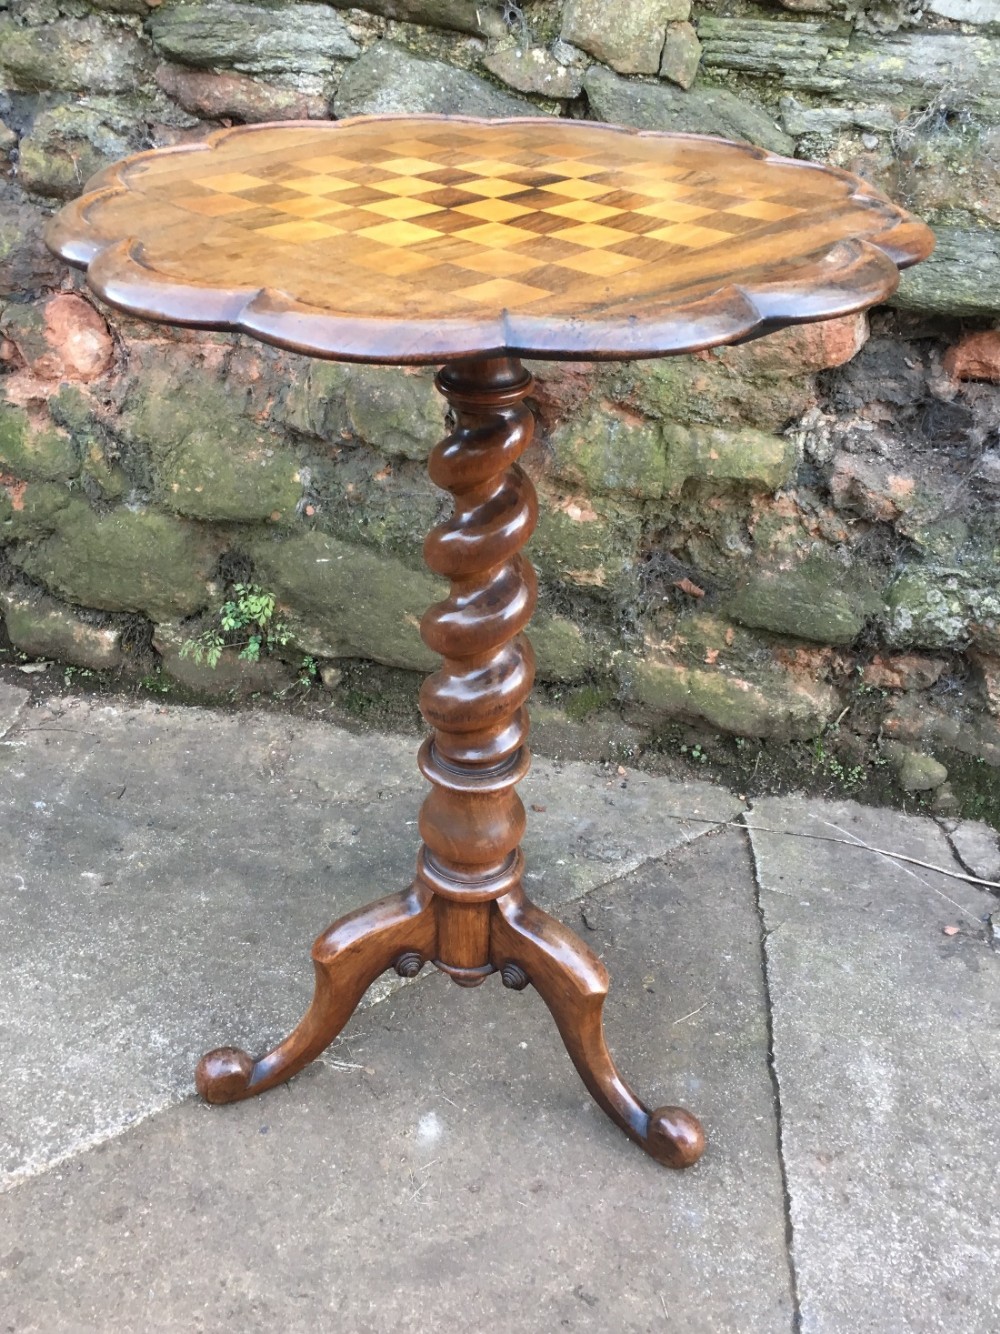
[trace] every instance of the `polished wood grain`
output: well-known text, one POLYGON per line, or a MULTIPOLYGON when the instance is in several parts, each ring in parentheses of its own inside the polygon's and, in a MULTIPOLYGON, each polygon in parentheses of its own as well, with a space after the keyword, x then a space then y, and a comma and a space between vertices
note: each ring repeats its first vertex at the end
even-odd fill
POLYGON ((292 1077, 336 1038, 372 980, 389 968, 413 978, 428 961, 463 987, 478 986, 496 971, 513 991, 533 984, 550 1009, 570 1056, 590 1092, 606 1113, 656 1160, 672 1168, 691 1165, 705 1148, 701 1126, 688 1112, 671 1106, 650 1111, 618 1074, 605 1043, 601 1013, 609 981, 602 963, 571 931, 527 901, 523 890, 525 808, 514 789, 529 767, 527 700, 534 677, 533 653, 524 632, 535 605, 537 584, 530 564, 521 552, 538 519, 534 487, 517 462, 532 440, 533 418, 525 403, 533 382, 517 359, 504 356, 449 364, 436 381, 449 405, 454 428, 429 456, 430 475, 453 499, 452 515, 429 533, 424 550, 430 568, 451 582, 448 597, 428 610, 420 627, 425 643, 443 656, 441 667, 423 684, 420 707, 433 732, 421 749, 418 763, 432 786, 419 815, 423 841, 411 889, 347 916, 318 939, 313 949, 316 983, 313 1003, 293 1033, 262 1059, 228 1046, 206 1054, 196 1072, 197 1089, 210 1102, 224 1103, 252 1096, 292 1077))
POLYGON ((792 322, 832 317, 867 307, 893 293, 900 268, 924 258, 934 245, 930 231, 860 179, 844 171, 777 157, 749 145, 700 136, 646 132, 551 118, 493 121, 432 117, 382 117, 248 126, 213 133, 206 141, 137 155, 100 173, 51 223, 46 237, 59 255, 87 268, 94 290, 112 304, 149 318, 244 331, 313 355, 362 360, 435 363, 489 351, 586 358, 661 355, 749 337, 792 322))

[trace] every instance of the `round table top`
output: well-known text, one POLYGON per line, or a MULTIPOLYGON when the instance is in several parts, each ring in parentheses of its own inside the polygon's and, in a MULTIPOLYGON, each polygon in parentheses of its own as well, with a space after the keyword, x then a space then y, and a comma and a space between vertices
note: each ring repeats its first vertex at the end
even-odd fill
POLYGON ((587 122, 548 118, 500 120, 421 116, 254 125, 219 131, 202 141, 138 154, 100 172, 50 223, 46 239, 56 254, 86 269, 93 289, 113 306, 156 320, 244 332, 316 356, 384 362, 435 362, 489 352, 586 359, 663 355, 752 337, 789 323, 826 318, 867 308, 894 292, 899 269, 927 257, 934 245, 931 231, 858 178, 844 171, 779 157, 745 144, 701 136, 636 131, 587 122))

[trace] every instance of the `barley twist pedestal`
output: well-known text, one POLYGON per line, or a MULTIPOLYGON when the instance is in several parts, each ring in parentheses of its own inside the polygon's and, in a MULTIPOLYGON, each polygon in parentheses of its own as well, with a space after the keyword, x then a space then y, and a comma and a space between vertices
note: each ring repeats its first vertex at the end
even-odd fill
POLYGON ((420 632, 443 662, 421 690, 421 710, 433 732, 420 749, 419 766, 431 785, 420 815, 421 848, 412 886, 336 922, 314 945, 315 998, 296 1030, 257 1061, 233 1047, 212 1051, 197 1066, 197 1087, 210 1102, 229 1102, 262 1092, 301 1070, 338 1035, 370 983, 389 967, 409 978, 429 962, 462 986, 477 986, 495 971, 515 991, 532 984, 544 999, 586 1087, 612 1119, 660 1163, 679 1168, 697 1161, 705 1142, 699 1122, 683 1108, 648 1109, 619 1075, 605 1045, 601 1013, 609 981, 602 963, 571 931, 527 900, 522 884, 525 811, 515 787, 529 766, 527 710, 535 664, 525 632, 537 599, 534 573, 523 553, 538 516, 534 486, 517 461, 531 441, 530 379, 519 357, 606 359, 663 355, 752 338, 787 324, 858 311, 892 294, 901 268, 926 256, 934 244, 928 229, 848 173, 778 158, 748 146, 694 136, 641 133, 571 121, 401 117, 247 127, 215 134, 203 143, 141 154, 102 172, 49 226, 49 245, 86 271, 92 287, 110 304, 154 320, 235 330, 318 357, 443 365, 437 380, 455 426, 429 457, 430 476, 453 497, 453 513, 425 540, 426 563, 451 583, 449 597, 425 613, 420 632))

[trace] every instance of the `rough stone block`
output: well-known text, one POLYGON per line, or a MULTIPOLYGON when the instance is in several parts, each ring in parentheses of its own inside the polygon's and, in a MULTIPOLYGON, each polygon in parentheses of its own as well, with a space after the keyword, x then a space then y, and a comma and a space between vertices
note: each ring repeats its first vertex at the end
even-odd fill
POLYGON ((98 670, 116 668, 121 662, 120 630, 89 624, 79 619, 70 608, 49 598, 28 598, 8 592, 0 595, 0 601, 8 636, 15 648, 33 657, 51 658, 58 662, 98 670))
POLYGON ((79 474, 80 462, 70 437, 46 419, 35 419, 25 410, 11 404, 0 403, 0 468, 17 478, 29 481, 65 481, 79 474))
POLYGON ((348 10, 357 8, 398 21, 432 26, 482 37, 503 37, 507 29, 498 5, 485 3, 481 0, 366 0, 362 6, 357 6, 353 0, 330 0, 334 7, 348 10))
POLYGON ((868 341, 870 326, 865 312, 855 314, 809 324, 788 327, 739 346, 721 346, 704 354, 723 364, 734 374, 753 378, 760 376, 790 376, 832 369, 848 363, 868 341))
POLYGON ((690 22, 678 22, 668 26, 659 69, 660 75, 686 90, 693 85, 701 61, 702 49, 696 30, 690 22))
POLYGON ((246 74, 278 77, 288 86, 319 94, 344 61, 359 56, 360 50, 343 18, 324 5, 306 3, 272 8, 223 0, 205 0, 197 5, 176 4, 156 9, 148 26, 156 49, 163 55, 182 64, 195 67, 233 69, 246 74))
POLYGON ((30 93, 46 90, 87 93, 126 93, 142 85, 149 77, 151 64, 148 49, 137 35, 124 26, 108 26, 96 17, 64 20, 32 27, 19 25, 15 19, 0 18, 0 70, 6 74, 9 87, 30 93))
POLYGON ((948 772, 946 767, 929 755, 912 749, 894 741, 886 741, 883 747, 884 753, 894 767, 900 787, 906 792, 926 792, 938 788, 947 780, 948 772))
POLYGON ((262 657, 258 662, 242 661, 235 649, 226 649, 215 667, 196 662, 191 656, 182 656, 181 649, 189 635, 177 622, 170 622, 157 625, 153 638, 153 646, 160 655, 161 669, 165 675, 190 692, 203 696, 245 695, 257 692, 276 692, 291 686, 297 677, 291 665, 276 657, 262 657))
POLYGON ((305 379, 291 388, 287 408, 289 422, 300 430, 331 440, 346 430, 385 455, 402 457, 422 462, 445 433, 445 403, 434 387, 434 370, 417 370, 324 362, 311 366, 305 379))
POLYGON ((902 274, 899 288, 889 303, 904 309, 927 313, 940 313, 970 317, 993 318, 1000 307, 1000 231, 940 225, 935 227, 937 246, 929 259, 902 274))
POLYGON ((497 88, 473 73, 456 68, 442 61, 420 57, 393 42, 384 40, 370 48, 345 71, 335 96, 334 109, 339 118, 357 115, 380 115, 426 113, 476 115, 486 117, 537 115, 540 110, 534 103, 497 88))
POLYGON ((780 130, 771 116, 753 103, 723 88, 700 86, 687 91, 664 84, 654 85, 633 82, 599 66, 592 66, 584 75, 584 89, 588 96, 592 114, 596 119, 646 129, 700 133, 748 141, 779 153, 790 154, 794 151, 794 140, 780 130))
POLYGON ((991 24, 1000 26, 1000 2, 996 0, 928 0, 926 7, 929 12, 938 16, 962 23, 981 25, 991 24))
POLYGON ((36 539, 53 532, 58 525, 60 513, 71 504, 71 493, 64 484, 22 481, 0 473, 0 542, 36 539))
POLYGON ((40 111, 20 142, 19 177, 24 188, 37 194, 64 199, 77 198, 88 179, 101 168, 140 147, 145 130, 139 113, 149 108, 120 98, 87 98, 73 104, 63 104, 40 111))
POLYGON ((567 0, 564 10, 561 35, 564 40, 581 48, 622 73, 656 73, 659 68, 667 23, 687 19, 690 13, 690 0, 620 0, 611 6, 604 0, 567 0))
POLYGON ((129 408, 123 419, 128 432, 148 449, 159 497, 166 506, 189 517, 224 521, 287 518, 293 513, 302 493, 297 460, 282 445, 278 436, 262 429, 243 412, 240 394, 188 358, 148 357, 132 385, 129 408))
POLYGON ((308 93, 275 86, 240 74, 188 69, 177 65, 163 63, 156 69, 155 78, 159 89, 189 113, 203 119, 219 120, 228 119, 246 123, 291 119, 325 118, 328 110, 328 98, 321 93, 308 93))
POLYGON ((106 322, 88 301, 74 294, 64 293, 52 298, 41 308, 27 303, 9 307, 0 318, 0 329, 16 346, 22 360, 34 374, 44 379, 86 381, 95 379, 108 370, 113 358, 114 346, 106 322))
POLYGON ((491 50, 483 60, 484 67, 500 80, 519 91, 554 99, 570 99, 578 97, 582 90, 582 73, 579 68, 561 63, 544 47, 519 44, 512 40, 491 50))
MULTIPOLYGON (((23 196, 15 195, 9 198, 0 198, 0 298, 15 296, 20 302, 35 295, 41 290, 56 288, 65 275, 65 265, 48 250, 42 239, 44 216, 39 208, 28 202, 23 196)), ((19 169, 23 171, 23 152, 19 169)))
POLYGON ((812 381, 804 373, 793 379, 799 368, 787 360, 783 374, 761 372, 750 359, 742 363, 735 355, 756 345, 748 344, 746 349, 721 348, 692 356, 644 360, 613 371, 609 389, 617 401, 670 424, 690 426, 721 426, 727 429, 748 427, 775 434, 802 415, 816 399, 812 381))
POLYGON ((773 491, 786 484, 794 474, 797 462, 795 442, 790 437, 772 435, 749 428, 738 431, 664 424, 663 436, 666 452, 663 478, 664 494, 678 495, 687 482, 696 481, 737 483, 758 490, 773 491))
POLYGON ((591 405, 589 411, 564 421, 552 434, 549 440, 552 470, 556 475, 590 491, 602 494, 618 494, 647 499, 662 497, 666 482, 666 460, 664 452, 662 429, 659 423, 620 413, 608 405, 591 405))
POLYGON ((755 571, 741 588, 725 602, 725 612, 741 624, 776 633, 828 644, 848 645, 857 637, 868 618, 884 608, 877 592, 864 582, 864 576, 845 568, 842 563, 817 553, 791 569, 775 572, 755 571))
POLYGON ((601 592, 606 596, 621 595, 621 584, 634 562, 641 529, 640 508, 617 500, 553 493, 548 486, 541 486, 538 527, 530 543, 529 554, 543 579, 551 583, 565 583, 578 588, 601 592))
POLYGON ((206 581, 218 555, 212 541, 187 522, 151 511, 118 510, 106 515, 97 515, 84 500, 75 500, 60 513, 58 531, 40 541, 16 550, 13 559, 28 574, 71 603, 104 610, 144 612, 157 621, 190 615, 206 604, 206 581))
POLYGON ((966 647, 971 643, 987 653, 1000 653, 1000 593, 995 568, 990 562, 978 569, 974 562, 962 567, 932 561, 906 569, 890 587, 887 596, 888 607, 887 636, 891 645, 903 647, 945 648, 966 647))
POLYGON ((1000 330, 995 329, 964 335, 960 341, 949 349, 943 360, 944 369, 951 375, 960 380, 982 380, 1000 384, 1000 330))
POLYGON ((258 582, 276 596, 301 650, 318 657, 362 657, 398 667, 426 671, 436 667, 439 658, 424 646, 419 634, 419 619, 428 605, 441 599, 447 587, 427 572, 413 570, 388 557, 316 532, 308 532, 282 540, 261 537, 249 543, 258 582))
POLYGON ((802 739, 817 736, 837 708, 837 695, 825 685, 799 686, 776 674, 752 681, 716 671, 685 667, 667 657, 652 654, 623 668, 623 696, 662 717, 696 719, 731 735, 802 739))

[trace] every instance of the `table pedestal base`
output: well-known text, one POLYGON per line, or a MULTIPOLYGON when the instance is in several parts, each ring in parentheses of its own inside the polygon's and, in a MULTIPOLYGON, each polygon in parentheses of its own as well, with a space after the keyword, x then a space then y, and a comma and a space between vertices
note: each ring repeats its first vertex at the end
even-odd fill
POLYGON ((643 1149, 664 1165, 683 1168, 697 1161, 705 1145, 699 1121, 679 1107, 647 1108, 621 1078, 606 1047, 602 1016, 609 975, 597 956, 567 928, 529 901, 522 890, 525 811, 514 787, 528 769, 526 700, 535 675, 531 648, 522 632, 535 608, 534 572, 520 551, 534 528, 538 507, 531 481, 515 462, 531 440, 533 417, 524 403, 532 382, 516 359, 502 356, 451 363, 438 376, 438 386, 450 403, 455 427, 429 458, 430 476, 454 497, 454 513, 428 535, 424 553, 430 568, 451 581, 450 597, 428 610, 420 627, 425 642, 443 657, 442 667, 422 686, 420 707, 434 734, 420 749, 419 765, 432 786, 419 816, 423 843, 413 886, 340 919, 313 946, 316 986, 313 1002, 297 1028, 271 1052, 256 1061, 243 1051, 225 1047, 203 1056, 196 1074, 197 1089, 209 1102, 224 1103, 252 1096, 291 1077, 322 1052, 342 1029, 370 984, 389 968, 411 978, 429 961, 461 986, 478 986, 494 971, 514 991, 532 984, 547 1004, 577 1070, 597 1103, 643 1149))

